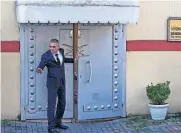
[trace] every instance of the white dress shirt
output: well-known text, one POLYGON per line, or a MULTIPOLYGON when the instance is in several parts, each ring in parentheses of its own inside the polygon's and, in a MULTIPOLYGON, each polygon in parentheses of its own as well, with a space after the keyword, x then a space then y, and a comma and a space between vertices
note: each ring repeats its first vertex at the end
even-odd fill
MULTIPOLYGON (((62 64, 63 58, 63 57, 60 51, 57 52, 58 56, 58 57, 60 61, 60 66, 62 64)), ((53 54, 55 60, 57 61, 57 58, 55 54, 53 54)))

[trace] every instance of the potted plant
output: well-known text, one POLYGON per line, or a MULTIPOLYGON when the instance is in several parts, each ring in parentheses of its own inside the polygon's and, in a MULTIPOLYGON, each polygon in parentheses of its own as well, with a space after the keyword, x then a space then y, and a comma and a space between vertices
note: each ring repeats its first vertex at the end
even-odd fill
POLYGON ((152 85, 154 84, 152 83, 146 87, 147 96, 149 99, 151 103, 148 104, 148 105, 152 119, 155 120, 164 120, 166 116, 169 104, 164 102, 168 99, 171 92, 170 88, 169 84, 170 86, 170 81, 166 81, 166 82, 157 83, 156 85, 152 85))

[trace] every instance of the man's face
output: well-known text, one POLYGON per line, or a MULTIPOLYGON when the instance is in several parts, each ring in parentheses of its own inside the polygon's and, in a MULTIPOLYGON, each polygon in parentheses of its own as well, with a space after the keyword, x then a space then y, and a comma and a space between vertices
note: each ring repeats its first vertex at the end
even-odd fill
POLYGON ((55 43, 50 43, 50 49, 52 53, 57 53, 59 49, 59 44, 55 43))

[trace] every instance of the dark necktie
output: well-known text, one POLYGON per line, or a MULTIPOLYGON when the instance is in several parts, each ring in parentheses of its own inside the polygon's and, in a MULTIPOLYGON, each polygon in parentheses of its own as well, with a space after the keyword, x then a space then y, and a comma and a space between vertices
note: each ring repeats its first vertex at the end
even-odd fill
POLYGON ((58 57, 58 54, 55 54, 57 61, 57 62, 60 66, 60 61, 58 57))

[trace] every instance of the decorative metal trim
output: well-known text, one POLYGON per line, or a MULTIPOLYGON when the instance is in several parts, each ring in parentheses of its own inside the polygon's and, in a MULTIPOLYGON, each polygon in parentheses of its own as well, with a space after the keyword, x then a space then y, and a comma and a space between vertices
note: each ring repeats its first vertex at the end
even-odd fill
POLYGON ((121 103, 120 104, 121 108, 122 108, 120 113, 121 115, 121 117, 126 117, 126 26, 124 23, 122 26, 122 33, 120 43, 121 43, 119 51, 120 51, 120 55, 119 53, 120 59, 120 66, 121 66, 120 70, 121 72, 119 80, 120 80, 120 86, 121 90, 119 91, 121 91, 119 95, 120 95, 121 99, 121 103))
POLYGON ((119 73, 120 69, 120 65, 119 67, 120 62, 119 57, 119 48, 121 44, 119 44, 121 37, 120 39, 121 35, 120 36, 121 29, 120 24, 117 24, 113 26, 113 32, 114 30, 113 37, 113 54, 114 52, 113 59, 113 63, 112 61, 113 65, 113 106, 114 104, 113 110, 116 111, 114 110, 119 110, 120 108, 119 101, 120 101, 118 93, 119 94, 120 92, 120 83, 119 78, 120 74, 119 76, 120 72, 119 73))
POLYGON ((83 111, 85 112, 89 112, 100 111, 113 110, 114 108, 114 104, 102 104, 98 105, 97 104, 93 105, 83 106, 83 111))
POLYGON ((35 27, 31 25, 32 26, 27 27, 29 28, 28 33, 28 43, 29 47, 28 51, 29 63, 28 70, 29 68, 28 72, 29 70, 28 76, 29 80, 28 93, 28 113, 33 114, 31 113, 36 113, 36 97, 35 80, 36 82, 35 77, 36 79, 35 70, 36 68, 35 63, 36 65, 35 56, 35 38, 36 40, 35 35, 36 35, 35 28, 35 27))
POLYGON ((25 92, 26 85, 25 78, 26 68, 25 57, 26 49, 25 51, 26 47, 25 38, 26 34, 24 25, 21 24, 20 27, 20 70, 21 68, 20 75, 20 97, 21 103, 20 101, 21 107, 21 120, 25 120, 26 118, 26 100, 25 102, 26 96, 26 90, 25 92))
MULTIPOLYGON (((69 33, 69 37, 72 38, 73 38, 73 31, 72 29, 69 33)), ((78 38, 79 40, 82 36, 82 34, 79 30, 78 32, 78 38)))
MULTIPOLYGON (((65 55, 69 55, 67 54, 71 53, 70 57, 71 56, 73 55, 73 46, 72 46, 68 44, 61 44, 66 47, 67 47, 65 53, 65 55)), ((82 56, 86 55, 82 52, 84 52, 83 48, 87 46, 88 46, 88 44, 84 44, 80 46, 78 46, 78 54, 82 56)))
MULTIPOLYGON (((65 56, 69 55, 67 56, 73 56, 73 45, 71 44, 60 44, 63 45, 65 48, 65 56)), ((78 44, 78 55, 81 56, 85 56, 86 54, 84 52, 84 47, 87 47, 89 45, 87 44, 78 44)), ((71 31, 68 33, 69 38, 72 39, 73 39, 73 30, 69 30, 71 31)), ((78 34, 78 39, 81 39, 82 35, 83 35, 79 29, 78 34)))

